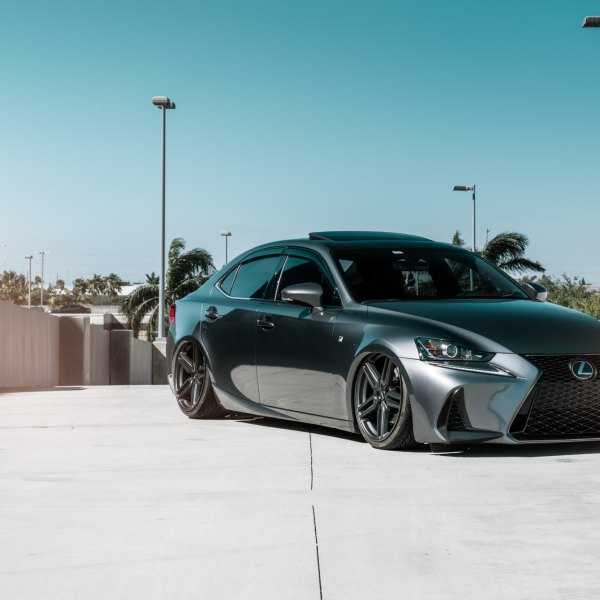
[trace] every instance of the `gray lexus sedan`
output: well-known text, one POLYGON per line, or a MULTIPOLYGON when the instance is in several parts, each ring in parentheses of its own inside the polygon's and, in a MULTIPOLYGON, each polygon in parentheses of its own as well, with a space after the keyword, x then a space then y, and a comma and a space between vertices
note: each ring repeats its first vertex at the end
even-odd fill
POLYGON ((373 232, 312 232, 308 238, 268 243, 240 255, 194 292, 171 306, 168 346, 170 384, 182 412, 190 418, 210 418, 234 411, 328 426, 361 434, 373 447, 382 449, 409 448, 417 444, 486 443, 516 444, 600 439, 600 322, 590 316, 546 302, 543 287, 526 284, 522 286, 477 255, 458 247, 404 234, 373 232))

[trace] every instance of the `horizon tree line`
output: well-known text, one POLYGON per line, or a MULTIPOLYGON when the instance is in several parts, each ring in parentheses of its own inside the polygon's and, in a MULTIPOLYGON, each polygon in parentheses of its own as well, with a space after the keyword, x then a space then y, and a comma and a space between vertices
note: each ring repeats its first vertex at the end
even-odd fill
MULTIPOLYGON (((64 280, 59 278, 53 283, 47 282, 44 288, 44 304, 50 306, 74 303, 97 302, 102 300, 112 302, 116 301, 120 294, 123 286, 129 284, 114 273, 105 276, 94 274, 90 279, 76 278, 73 282, 72 288, 68 289, 64 280)), ((0 276, 0 299, 21 305, 28 305, 29 287, 27 277, 12 270, 2 272, 0 276)), ((37 276, 31 280, 31 292, 32 306, 40 306, 41 300, 42 280, 37 276)))

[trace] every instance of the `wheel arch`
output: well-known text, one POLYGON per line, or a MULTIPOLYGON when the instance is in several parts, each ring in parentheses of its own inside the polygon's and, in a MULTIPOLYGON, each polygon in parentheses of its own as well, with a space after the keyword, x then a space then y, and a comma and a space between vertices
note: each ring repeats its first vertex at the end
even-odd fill
MULTIPOLYGON (((402 376, 407 388, 409 402, 412 410, 415 400, 414 394, 410 379, 401 357, 399 357, 390 343, 385 340, 379 339, 373 341, 361 349, 355 356, 351 364, 346 380, 346 407, 347 413, 353 424, 355 432, 359 432, 357 420, 354 407, 354 396, 359 370, 361 365, 368 356, 375 354, 384 354, 398 362, 402 376)), ((411 417, 414 427, 414 411, 411 410, 411 417)))
POLYGON ((201 336, 199 336, 199 326, 194 333, 185 335, 175 341, 173 345, 173 350, 169 362, 170 373, 173 373, 174 367, 174 362, 177 351, 182 344, 189 341, 196 343, 199 347, 204 357, 204 358, 211 382, 214 384, 214 379, 212 365, 210 358, 202 341, 201 336))

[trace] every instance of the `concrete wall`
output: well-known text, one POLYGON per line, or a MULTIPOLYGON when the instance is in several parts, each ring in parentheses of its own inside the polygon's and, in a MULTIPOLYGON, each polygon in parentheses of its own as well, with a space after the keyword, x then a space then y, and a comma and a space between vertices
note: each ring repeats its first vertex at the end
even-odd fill
POLYGON ((152 343, 140 340, 132 337, 131 352, 131 360, 130 383, 134 385, 148 384, 152 384, 152 374, 153 358, 152 354, 153 348, 152 343))
POLYGON ((152 384, 152 369, 153 365, 152 344, 134 338, 132 330, 112 330, 110 334, 110 380, 111 384, 123 385, 152 384))
POLYGON ((161 341, 153 341, 152 356, 152 384, 168 384, 167 371, 166 348, 167 344, 168 343, 161 341))
POLYGON ((0 387, 51 387, 59 384, 59 320, 52 316, 0 301, 0 387))
POLYGON ((90 318, 87 316, 76 316, 62 317, 58 318, 60 325, 60 371, 59 384, 64 386, 85 384, 86 376, 86 361, 85 350, 89 345, 89 336, 90 318))
POLYGON ((89 346, 90 350, 87 356, 89 377, 88 385, 105 385, 110 384, 110 340, 111 332, 103 327, 98 325, 90 325, 90 341, 89 346))
POLYGON ((135 339, 131 330, 122 329, 122 324, 110 316, 99 315, 100 321, 93 315, 51 315, 9 304, 0 301, 0 387, 40 387, 113 384, 127 385, 166 383, 165 357, 149 342, 135 339))
POLYGON ((90 323, 90 316, 60 316, 60 385, 110 385, 110 332, 101 325, 90 323))

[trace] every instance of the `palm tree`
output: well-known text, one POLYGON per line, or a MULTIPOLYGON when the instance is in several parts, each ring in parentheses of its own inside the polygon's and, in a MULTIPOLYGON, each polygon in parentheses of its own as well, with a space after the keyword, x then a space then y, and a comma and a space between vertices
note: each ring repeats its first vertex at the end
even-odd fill
POLYGON ((461 233, 461 232, 457 229, 453 236, 452 240, 452 244, 457 246, 464 247, 465 243, 461 233))
POLYGON ((76 278, 73 282, 73 295, 76 301, 81 301, 85 300, 89 290, 89 281, 82 278, 76 278))
POLYGON ((45 291, 44 298, 48 297, 47 304, 53 307, 60 305, 68 304, 73 302, 73 295, 66 287, 65 282, 62 278, 57 278, 55 283, 48 286, 48 292, 45 291))
MULTIPOLYGON (((174 301, 185 296, 199 288, 215 270, 211 255, 205 250, 197 247, 184 253, 185 241, 181 238, 175 238, 171 243, 168 256, 165 291, 165 304, 162 308, 166 318, 170 306, 174 301)), ((146 275, 147 283, 137 288, 123 300, 122 305, 123 312, 127 318, 128 326, 132 328, 136 335, 141 328, 142 322, 145 317, 149 317, 147 329, 149 338, 154 339, 157 330, 159 303, 159 278, 154 273, 146 275)))
POLYGON ((27 281, 25 277, 11 270, 12 271, 4 271, 0 278, 0 300, 7 300, 17 304, 24 303, 28 293, 27 281))
POLYGON ((94 273, 93 277, 88 280, 89 288, 89 292, 95 295, 102 295, 106 293, 107 285, 106 279, 103 277, 94 273))
POLYGON ((157 276, 153 270, 150 274, 146 274, 146 283, 158 285, 161 277, 157 276))
MULTIPOLYGON (((477 250, 476 253, 505 271, 519 274, 528 271, 541 272, 545 272, 545 268, 537 261, 533 261, 525 257, 525 251, 529 243, 529 239, 526 235, 516 232, 502 232, 490 239, 486 244, 482 250, 477 250)), ((453 236, 452 244, 460 246, 464 246, 464 241, 458 229, 453 236)))
POLYGON ((532 261, 524 256, 526 248, 530 242, 526 235, 516 232, 503 232, 490 239, 483 249, 481 254, 484 258, 506 271, 519 274, 528 271, 541 272, 545 272, 545 268, 537 261, 532 261))
POLYGON ((109 275, 104 278, 105 282, 105 290, 110 299, 113 300, 118 296, 122 289, 124 282, 119 276, 114 273, 110 273, 109 275))

